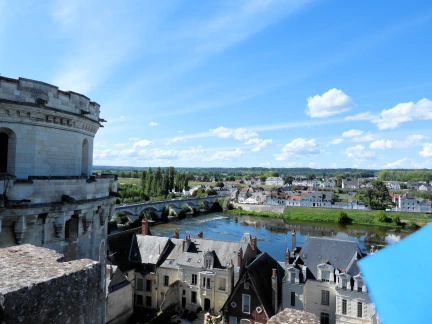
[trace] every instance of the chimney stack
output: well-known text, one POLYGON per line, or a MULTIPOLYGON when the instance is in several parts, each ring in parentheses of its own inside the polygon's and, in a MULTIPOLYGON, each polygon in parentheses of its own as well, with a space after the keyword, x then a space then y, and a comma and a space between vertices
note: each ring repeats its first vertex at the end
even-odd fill
POLYGON ((241 246, 240 248, 237 255, 238 257, 238 262, 237 262, 239 267, 241 267, 242 263, 243 252, 241 246))
POLYGON ((290 264, 290 252, 289 248, 286 249, 285 258, 285 263, 286 265, 290 264))
POLYGON ((294 254, 296 250, 296 233, 294 229, 292 232, 292 250, 294 254))
POLYGON ((141 230, 141 234, 144 235, 148 235, 149 231, 149 226, 147 221, 146 218, 143 218, 142 223, 141 230))
POLYGON ((272 269, 271 286, 272 284, 272 307, 275 314, 278 312, 278 286, 277 273, 277 269, 272 269))
POLYGON ((175 230, 173 236, 172 234, 172 238, 180 239, 179 238, 179 231, 177 230, 175 230))
POLYGON ((198 238, 202 238, 201 239, 203 238, 203 233, 201 230, 198 234, 198 238))
POLYGON ((187 252, 188 249, 190 245, 191 239, 190 240, 190 235, 188 236, 186 236, 184 241, 182 242, 183 246, 183 252, 187 252))
POLYGON ((251 240, 251 246, 253 251, 256 251, 257 249, 257 240, 256 236, 253 236, 251 240))

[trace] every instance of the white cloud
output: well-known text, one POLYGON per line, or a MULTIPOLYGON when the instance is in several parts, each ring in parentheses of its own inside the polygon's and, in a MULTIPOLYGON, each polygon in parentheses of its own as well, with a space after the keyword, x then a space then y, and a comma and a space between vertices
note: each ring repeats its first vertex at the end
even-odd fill
POLYGON ((154 126, 152 127, 157 126, 160 124, 156 122, 154 122, 153 121, 149 123, 149 126, 154 126))
POLYGON ((419 154, 419 155, 423 157, 432 157, 432 143, 425 143, 423 146, 422 152, 421 150, 419 154))
POLYGON ((422 169, 427 167, 427 163, 418 163, 415 161, 406 157, 401 159, 388 163, 381 168, 386 169, 393 169, 397 168, 410 169, 414 168, 415 169, 422 169))
POLYGON ((307 165, 311 168, 318 168, 321 166, 319 164, 314 162, 311 162, 307 165))
POLYGON ((183 137, 176 137, 166 143, 166 145, 170 145, 176 143, 183 142, 185 141, 183 137))
POLYGON ((129 138, 129 141, 138 141, 141 139, 139 138, 129 138))
POLYGON ((237 129, 228 128, 220 126, 221 127, 219 127, 215 129, 210 129, 210 132, 221 138, 229 138, 231 137, 237 140, 243 141, 246 140, 257 137, 258 133, 250 131, 245 128, 235 128, 237 129))
POLYGON ((359 130, 351 129, 351 130, 343 132, 342 135, 344 137, 354 137, 359 136, 363 134, 363 131, 359 130))
POLYGON ((205 161, 224 160, 228 161, 234 159, 235 159, 245 154, 245 152, 238 148, 236 150, 232 150, 222 151, 217 152, 212 156, 208 158, 204 159, 205 161))
POLYGON ((401 168, 401 166, 405 166, 410 160, 406 157, 404 158, 387 164, 382 168, 401 168))
POLYGON ((344 139, 338 138, 333 140, 328 144, 335 145, 340 144, 344 142, 344 139))
POLYGON ((319 153, 319 150, 316 143, 316 140, 314 139, 307 140, 303 138, 297 138, 292 141, 284 146, 279 154, 274 154, 276 160, 285 160, 291 156, 304 156, 315 155, 319 153))
POLYGON ((365 147, 362 145, 355 145, 357 146, 350 147, 346 149, 346 153, 348 157, 357 160, 363 160, 372 159, 375 155, 376 154, 372 151, 367 151, 365 147))
POLYGON ((409 136, 404 140, 400 141, 396 140, 379 140, 372 142, 369 146, 370 149, 379 149, 383 150, 390 149, 394 149, 409 148, 413 146, 421 144, 420 143, 420 141, 425 139, 425 136, 417 134, 414 134, 409 136))
POLYGON ((178 133, 181 134, 185 132, 183 130, 179 130, 178 133))
POLYGON ((136 142, 135 142, 133 146, 133 148, 141 147, 145 147, 150 145, 152 142, 148 140, 141 140, 136 142))
POLYGON ((381 130, 397 128, 401 123, 417 120, 432 120, 432 101, 425 98, 416 103, 412 102, 405 103, 401 103, 392 108, 387 110, 385 108, 381 113, 379 119, 372 121, 378 125, 376 126, 381 130))
POLYGON ((379 136, 369 133, 365 134, 360 135, 362 136, 352 138, 351 141, 354 142, 369 142, 377 140, 379 137, 379 136))
POLYGON ((252 138, 245 142, 244 144, 248 145, 252 145, 256 146, 250 151, 254 152, 258 152, 262 149, 266 147, 272 143, 272 139, 266 139, 252 138))
POLYGON ((351 109, 354 105, 350 97, 346 95, 343 91, 333 88, 321 95, 316 95, 307 99, 307 107, 306 114, 311 116, 313 118, 327 117, 345 112, 351 109))
POLYGON ((365 113, 360 113, 352 116, 348 116, 344 118, 345 120, 350 121, 368 120, 373 120, 377 119, 378 116, 374 115, 369 112, 363 112, 365 113))
POLYGON ((264 162, 266 163, 262 163, 259 165, 266 167, 272 166, 271 165, 271 163, 269 162, 264 162))
POLYGON ((114 146, 119 147, 123 147, 127 145, 123 143, 117 143, 119 144, 114 144, 114 146))

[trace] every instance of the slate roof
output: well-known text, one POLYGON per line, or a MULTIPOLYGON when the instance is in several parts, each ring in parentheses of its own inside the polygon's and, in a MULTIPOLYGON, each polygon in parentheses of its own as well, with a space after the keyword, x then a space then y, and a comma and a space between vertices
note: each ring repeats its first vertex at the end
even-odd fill
MULTIPOLYGON (((282 298, 282 287, 281 283, 283 278, 285 275, 285 270, 278 262, 265 252, 258 255, 246 268, 242 276, 241 280, 238 281, 231 294, 225 303, 230 303, 237 292, 239 285, 243 284, 244 281, 249 279, 257 294, 260 302, 263 306, 268 317, 269 318, 275 314, 272 308, 272 284, 271 280, 272 274, 272 269, 277 269, 278 283, 278 306, 282 298)), ((225 305, 221 308, 224 309, 225 305)))
POLYGON ((134 262, 138 262, 142 264, 150 264, 157 265, 162 256, 168 247, 169 238, 163 237, 154 236, 146 235, 136 235, 135 241, 133 240, 130 252, 130 260, 134 262))
POLYGON ((317 279, 317 266, 327 261, 336 269, 347 271, 352 275, 358 274, 357 262, 353 262, 362 257, 362 253, 357 243, 353 241, 340 240, 331 238, 318 237, 308 237, 296 260, 296 264, 305 264, 308 268, 309 272, 308 275, 313 279, 317 279))
MULTIPOLYGON (((236 266, 237 264, 237 254, 241 247, 243 251, 243 257, 249 245, 249 242, 232 241, 228 241, 200 238, 191 238, 190 244, 185 252, 183 252, 183 239, 176 239, 172 238, 167 251, 167 256, 163 261, 161 267, 176 268, 180 265, 195 267, 204 267, 204 255, 208 252, 212 252, 214 259, 214 268, 228 268, 231 258, 236 266)), ((244 234, 243 238, 247 239, 244 234)))
POLYGON ((130 270, 136 268, 136 264, 129 261, 129 255, 134 235, 141 233, 141 226, 133 229, 128 230, 109 235, 108 234, 107 238, 108 260, 113 264, 119 267, 122 272, 125 272, 130 270))

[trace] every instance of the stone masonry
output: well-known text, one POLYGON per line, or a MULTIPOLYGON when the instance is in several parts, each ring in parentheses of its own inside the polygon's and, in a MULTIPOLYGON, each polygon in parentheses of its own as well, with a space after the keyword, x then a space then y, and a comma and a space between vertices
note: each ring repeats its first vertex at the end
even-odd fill
POLYGON ((101 263, 87 259, 64 262, 62 255, 52 250, 25 244, 0 250, 0 324, 30 323, 34 324, 51 323, 59 323, 100 324, 104 323, 104 310, 105 298, 104 291, 105 279, 102 275, 101 263))

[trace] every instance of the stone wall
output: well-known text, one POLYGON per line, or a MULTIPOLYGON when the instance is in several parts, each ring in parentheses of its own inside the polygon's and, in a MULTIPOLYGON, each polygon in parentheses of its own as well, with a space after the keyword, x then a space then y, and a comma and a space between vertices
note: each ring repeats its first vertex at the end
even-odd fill
POLYGON ((100 324, 104 323, 105 311, 105 296, 104 292, 105 286, 104 273, 101 269, 101 264, 87 259, 78 260, 70 262, 61 262, 63 256, 51 250, 30 245, 24 245, 0 250, 0 324, 30 323, 34 324, 45 323, 64 323, 100 324))
POLYGON ((279 214, 283 214, 285 209, 285 207, 284 206, 264 205, 260 205, 242 204, 234 203, 234 207, 237 208, 241 207, 243 210, 248 211, 261 212, 279 214))

